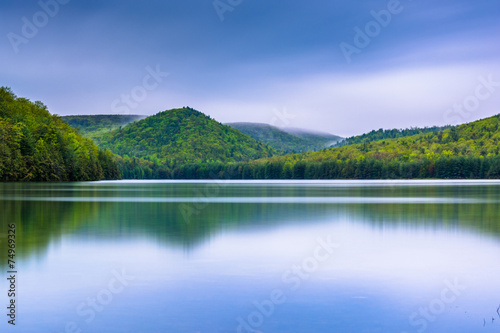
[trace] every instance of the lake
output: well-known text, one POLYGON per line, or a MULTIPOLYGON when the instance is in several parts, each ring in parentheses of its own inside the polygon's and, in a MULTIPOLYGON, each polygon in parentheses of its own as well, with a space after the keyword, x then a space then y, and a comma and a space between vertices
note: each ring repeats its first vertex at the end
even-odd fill
POLYGON ((3 309, 2 332, 258 332, 499 332, 500 326, 500 244, 500 181, 159 181, 115 181, 117 182, 0 184, 0 242, 2 278, 0 304, 3 309), (7 237, 9 224, 16 224, 16 327, 8 324, 7 237))

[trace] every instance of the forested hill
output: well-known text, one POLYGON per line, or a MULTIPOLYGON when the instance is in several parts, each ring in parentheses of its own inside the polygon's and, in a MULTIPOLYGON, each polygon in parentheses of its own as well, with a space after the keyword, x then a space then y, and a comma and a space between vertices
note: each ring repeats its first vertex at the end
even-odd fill
POLYGON ((0 87, 0 181, 82 181, 108 179, 116 179, 120 177, 117 166, 111 153, 100 149, 89 139, 83 137, 77 133, 59 117, 50 114, 45 105, 40 102, 32 102, 24 98, 19 98, 8 88, 0 87))
POLYGON ((141 115, 77 115, 73 116, 62 116, 61 118, 72 127, 78 130, 79 133, 88 137, 92 138, 101 133, 117 129, 134 121, 142 119, 146 117, 141 115))
POLYGON ((330 147, 343 139, 342 137, 328 133, 321 132, 317 131, 313 131, 305 129, 299 128, 292 128, 283 128, 283 132, 284 131, 295 136, 308 141, 317 142, 324 145, 322 149, 330 147))
POLYGON ((323 134, 308 132, 304 130, 290 131, 284 130, 267 124, 255 123, 239 122, 237 123, 228 123, 228 125, 253 138, 270 146, 282 154, 315 151, 327 148, 343 138, 330 134, 323 134))
POLYGON ((438 132, 452 127, 448 126, 441 127, 433 126, 434 127, 417 128, 417 127, 406 129, 393 129, 387 130, 381 129, 377 130, 373 130, 367 133, 357 136, 350 137, 340 141, 333 146, 338 147, 354 144, 367 143, 380 140, 389 139, 400 138, 425 133, 438 132))
POLYGON ((402 138, 388 139, 328 149, 316 152, 289 155, 223 166, 216 165, 204 166, 200 168, 188 168, 175 173, 187 177, 205 177, 209 174, 226 178, 263 179, 374 179, 451 178, 455 179, 472 178, 500 178, 500 115, 440 131, 419 134, 402 138))
POLYGON ((475 157, 479 158, 494 157, 499 155, 500 145, 499 146, 500 136, 499 124, 500 114, 492 117, 436 132, 429 132, 401 138, 381 140, 351 145, 303 155, 299 158, 309 161, 319 161, 327 159, 344 160, 375 160, 409 162, 425 160, 434 161, 442 158, 463 157, 475 157))
POLYGON ((228 126, 222 124, 191 108, 181 108, 161 112, 155 115, 132 123, 122 128, 104 134, 95 140, 102 148, 107 148, 119 155, 123 156, 144 158, 168 168, 186 163, 227 162, 247 161, 265 157, 269 157, 276 153, 273 149, 258 141, 228 126))

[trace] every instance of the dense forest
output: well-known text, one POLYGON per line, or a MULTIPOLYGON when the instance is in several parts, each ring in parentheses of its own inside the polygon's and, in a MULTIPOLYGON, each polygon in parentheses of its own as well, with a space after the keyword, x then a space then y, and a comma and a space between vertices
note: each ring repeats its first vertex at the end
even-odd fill
POLYGON ((500 178, 500 115, 454 127, 413 128, 405 130, 379 130, 345 140, 337 147, 294 154, 284 154, 295 149, 304 149, 337 137, 298 131, 286 131, 262 124, 231 124, 249 135, 229 126, 224 125, 189 107, 165 111, 144 119, 133 116, 71 116, 64 119, 82 133, 92 138, 99 147, 90 139, 75 131, 58 116, 51 115, 42 103, 16 97, 9 88, 0 88, 0 181, 53 181, 115 179, 122 177, 126 179, 402 179, 425 178, 461 179, 474 178, 500 178))
MULTIPOLYGON (((395 160, 388 161, 373 159, 351 160, 326 160, 315 162, 305 160, 282 162, 284 161, 261 161, 248 163, 185 165, 174 169, 171 174, 170 179, 298 179, 424 179, 428 178, 443 179, 500 179, 500 156, 481 158, 470 156, 462 157, 443 157, 436 160, 425 160, 404 162, 395 160)), ((152 178, 156 178, 154 174, 152 178)))
POLYGON ((276 153, 273 149, 258 141, 228 126, 222 124, 191 108, 182 108, 161 112, 153 116, 132 123, 122 128, 105 133, 94 140, 98 145, 126 158, 135 157, 169 168, 191 163, 229 162, 248 161, 260 158, 269 157, 276 153))
MULTIPOLYGON (((500 132, 499 127, 500 115, 436 132, 429 132, 401 138, 380 140, 367 143, 355 144, 314 152, 273 157, 242 163, 209 163, 187 164, 175 167, 170 170, 170 175, 163 173, 160 178, 193 179, 214 179, 218 178, 235 179, 398 179, 431 178, 456 179, 500 178, 500 132)), ((135 168, 141 169, 140 162, 136 161, 135 168)), ((159 175, 153 173, 151 177, 155 178, 159 175)))
POLYGON ((190 177, 210 168, 210 174, 233 178, 296 179, 369 179, 454 178, 500 178, 500 161, 499 150, 500 132, 499 127, 500 115, 436 132, 429 132, 401 138, 382 140, 328 149, 318 152, 291 155, 256 161, 247 164, 231 165, 223 167, 215 166, 194 169, 188 166, 180 170, 176 174, 190 177))
POLYGON ((58 116, 50 114, 45 105, 40 102, 32 102, 24 98, 19 98, 8 88, 0 86, 0 181, 84 181, 120 178, 119 170, 112 154, 108 151, 100 149, 89 139, 83 137, 76 132, 58 116))
POLYGON ((451 128, 451 126, 446 126, 442 127, 432 126, 434 127, 416 128, 417 127, 406 129, 393 129, 387 130, 381 129, 377 130, 373 130, 367 133, 357 136, 350 137, 340 141, 335 144, 334 147, 341 147, 347 145, 365 143, 387 139, 400 138, 424 133, 437 132, 447 129, 451 128))
POLYGON ((228 123, 228 125, 253 138, 268 145, 276 150, 280 154, 296 153, 321 150, 329 147, 343 138, 334 135, 309 132, 303 130, 301 131, 289 131, 266 124, 254 123, 228 123))

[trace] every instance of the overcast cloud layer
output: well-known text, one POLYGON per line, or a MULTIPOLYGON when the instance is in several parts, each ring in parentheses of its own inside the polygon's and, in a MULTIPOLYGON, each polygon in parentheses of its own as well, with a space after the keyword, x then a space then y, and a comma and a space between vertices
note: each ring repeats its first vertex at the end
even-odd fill
POLYGON ((0 85, 10 86, 17 95, 44 102, 51 112, 61 115, 130 113, 148 115, 176 107, 190 106, 222 122, 248 121, 270 123, 277 126, 300 127, 349 136, 380 128, 400 128, 463 123, 500 113, 500 2, 463 0, 318 1, 208 0, 161 0, 142 1, 120 0, 65 0, 19 1, 9 0, 0 2, 1 42, 0 85))

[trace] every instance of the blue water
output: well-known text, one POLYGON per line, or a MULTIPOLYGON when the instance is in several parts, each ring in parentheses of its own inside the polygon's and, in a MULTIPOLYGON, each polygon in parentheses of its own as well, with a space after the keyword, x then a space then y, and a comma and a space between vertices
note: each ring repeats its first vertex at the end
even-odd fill
MULTIPOLYGON (((7 224, 16 223, 17 305, 16 327, 10 326, 4 313, 1 332, 328 332, 499 332, 500 316, 497 312, 500 302, 500 182, 474 181, 385 181, 245 182, 120 182, 41 184, 0 184, 1 223, 0 227, 1 275, 7 276, 7 224)), ((7 306, 7 280, 2 278, 0 304, 7 306)))

